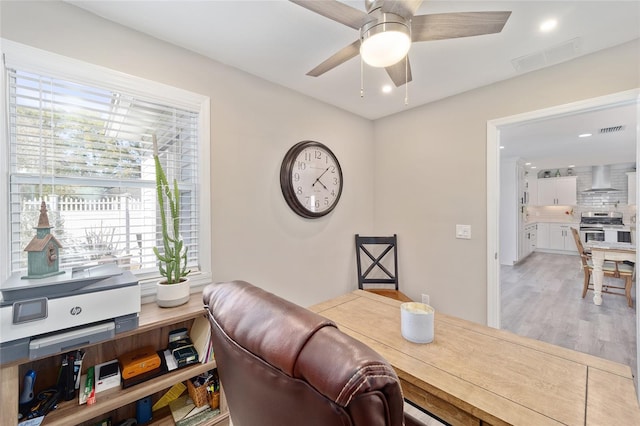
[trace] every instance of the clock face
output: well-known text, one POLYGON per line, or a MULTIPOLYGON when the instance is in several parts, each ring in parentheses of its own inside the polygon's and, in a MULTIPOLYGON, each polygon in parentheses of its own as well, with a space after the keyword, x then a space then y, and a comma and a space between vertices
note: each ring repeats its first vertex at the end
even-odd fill
POLYGON ((330 149, 318 142, 310 141, 303 141, 293 146, 286 154, 283 161, 280 174, 281 188, 285 199, 294 212, 306 218, 317 218, 325 215, 334 209, 341 195, 343 183, 341 167, 337 159, 330 149))

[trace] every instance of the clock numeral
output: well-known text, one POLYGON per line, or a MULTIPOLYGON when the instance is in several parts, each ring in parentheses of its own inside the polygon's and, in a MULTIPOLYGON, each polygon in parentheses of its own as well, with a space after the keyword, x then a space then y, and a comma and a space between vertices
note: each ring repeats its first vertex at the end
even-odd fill
POLYGON ((316 150, 315 153, 315 159, 321 159, 322 157, 322 152, 318 150, 316 150))
POLYGON ((305 170, 307 166, 305 162, 299 161, 298 160, 297 165, 298 170, 305 170))
POLYGON ((298 186, 296 190, 296 194, 301 195, 302 193, 302 187, 300 186, 298 186))
MULTIPOLYGON (((319 209, 321 204, 321 200, 318 198, 314 196, 304 196, 304 205, 315 209, 319 209)), ((325 204, 327 204, 326 201, 325 204)))
POLYGON ((329 205, 329 199, 330 198, 326 197, 324 199, 324 205, 327 206, 329 205))
POLYGON ((338 185, 338 178, 336 177, 333 178, 333 183, 334 185, 338 185))
POLYGON ((311 161, 312 159, 312 157, 311 152, 307 151, 304 152, 304 157, 305 161, 311 161))
POLYGON ((330 172, 333 173, 337 172, 336 171, 336 167, 335 166, 331 166, 330 168, 330 172))
POLYGON ((335 190, 332 190, 331 193, 331 194, 334 198, 336 195, 335 190))
POLYGON ((295 182, 299 182, 300 180, 300 174, 298 173, 294 173, 293 176, 293 178, 295 182))

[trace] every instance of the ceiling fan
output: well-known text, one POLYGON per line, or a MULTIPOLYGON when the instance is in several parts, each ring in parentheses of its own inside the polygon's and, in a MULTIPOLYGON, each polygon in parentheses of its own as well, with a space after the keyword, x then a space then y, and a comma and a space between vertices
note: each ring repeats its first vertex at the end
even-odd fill
POLYGON ((410 67, 407 53, 412 42, 416 42, 474 36, 501 32, 511 13, 510 11, 496 11, 445 13, 413 16, 424 0, 364 0, 367 13, 336 0, 313 1, 305 0, 290 0, 290 1, 318 14, 360 31, 360 38, 336 53, 306 74, 317 77, 361 53, 364 62, 372 66, 384 67, 395 85, 399 87, 412 80, 410 67), (387 52, 390 56, 384 60, 368 58, 370 41, 386 38, 395 39, 401 47, 391 49, 387 52))

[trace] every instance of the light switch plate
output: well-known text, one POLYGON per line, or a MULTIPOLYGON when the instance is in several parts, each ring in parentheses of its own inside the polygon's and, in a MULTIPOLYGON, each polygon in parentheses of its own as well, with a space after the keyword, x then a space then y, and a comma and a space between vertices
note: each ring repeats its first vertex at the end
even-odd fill
POLYGON ((468 225, 457 224, 456 227, 456 238, 461 239, 471 239, 471 227, 472 226, 468 225))

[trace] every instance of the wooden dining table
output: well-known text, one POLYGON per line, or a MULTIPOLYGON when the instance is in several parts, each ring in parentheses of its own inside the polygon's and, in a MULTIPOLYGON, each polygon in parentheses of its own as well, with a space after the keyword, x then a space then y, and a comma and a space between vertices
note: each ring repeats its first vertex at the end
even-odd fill
POLYGON ((405 398, 413 404, 453 425, 640 425, 640 412, 630 367, 625 365, 524 337, 436 312, 435 317, 435 338, 431 344, 419 344, 404 340, 400 330, 400 301, 359 290, 315 305, 310 309, 334 321, 343 332, 368 345, 388 360, 398 374, 405 398))
POLYGON ((590 241, 585 244, 585 247, 592 251, 593 272, 594 294, 593 301, 596 305, 602 305, 602 292, 604 276, 603 267, 605 260, 618 261, 627 261, 636 262, 636 248, 635 244, 629 243, 590 241))

